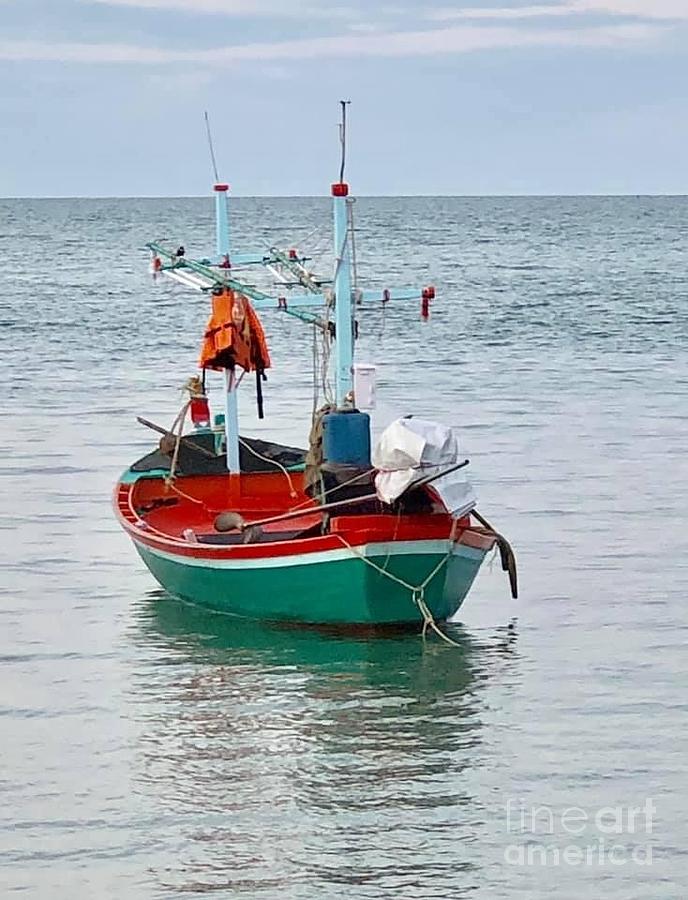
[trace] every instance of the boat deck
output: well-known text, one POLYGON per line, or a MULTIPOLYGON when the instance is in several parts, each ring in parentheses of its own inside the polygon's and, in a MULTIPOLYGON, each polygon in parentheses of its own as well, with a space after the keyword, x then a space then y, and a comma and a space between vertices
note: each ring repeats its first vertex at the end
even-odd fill
POLYGON ((239 475, 191 476, 180 478, 168 486, 163 478, 143 478, 132 484, 122 482, 117 486, 116 505, 127 530, 155 543, 201 545, 209 552, 236 552, 240 549, 265 552, 264 545, 271 544, 271 552, 277 552, 279 545, 298 545, 302 552, 334 546, 421 540, 450 540, 453 528, 455 540, 481 549, 492 542, 474 531, 467 516, 456 522, 445 512, 406 514, 394 511, 380 503, 367 501, 359 511, 356 507, 328 515, 320 511, 318 504, 304 493, 302 473, 290 474, 293 495, 284 474, 251 473, 239 475), (301 507, 304 514, 282 521, 267 523, 250 534, 234 531, 220 533, 213 528, 215 519, 221 512, 236 512, 248 523, 295 511, 301 507))

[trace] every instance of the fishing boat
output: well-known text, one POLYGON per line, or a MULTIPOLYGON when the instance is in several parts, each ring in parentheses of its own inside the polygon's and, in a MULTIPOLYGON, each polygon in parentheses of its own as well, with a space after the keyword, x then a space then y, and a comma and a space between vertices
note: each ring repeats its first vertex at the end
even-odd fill
POLYGON ((457 614, 487 554, 496 546, 516 596, 516 564, 509 544, 477 510, 455 434, 442 424, 415 417, 400 418, 385 429, 372 449, 370 414, 374 389, 374 369, 355 363, 356 336, 367 307, 419 300, 424 319, 435 296, 433 287, 361 290, 356 279, 352 201, 344 175, 347 107, 343 103, 340 130, 342 157, 338 180, 332 185, 334 274, 327 280, 310 269, 309 258, 293 248, 237 249, 230 241, 230 187, 214 176, 216 251, 197 260, 158 240, 149 243, 153 276, 171 278, 210 297, 210 316, 202 341, 199 371, 187 382, 188 397, 169 429, 140 418, 139 422, 161 433, 158 446, 123 472, 114 491, 115 513, 150 572, 171 595, 215 611, 261 620, 337 626, 374 626, 416 623, 433 627, 457 614), (314 412, 307 450, 240 435, 238 390, 254 378, 259 418, 263 417, 263 384, 272 362, 259 312, 292 317, 312 327, 323 351, 318 360, 325 402, 314 412), (223 412, 212 419, 205 386, 214 371, 222 376, 223 412), (251 270, 266 270, 279 288, 271 293, 255 285, 251 270))

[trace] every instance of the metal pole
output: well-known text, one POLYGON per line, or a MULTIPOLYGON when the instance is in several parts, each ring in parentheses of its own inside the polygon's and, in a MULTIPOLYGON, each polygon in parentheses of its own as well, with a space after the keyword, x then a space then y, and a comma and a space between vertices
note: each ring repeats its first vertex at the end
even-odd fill
POLYGON ((225 420, 226 454, 227 469, 231 472, 236 473, 240 471, 239 438, 238 409, 237 394, 238 384, 234 371, 227 369, 225 373, 225 420))
POLYGON ((216 248, 218 256, 220 257, 230 253, 229 208, 228 196, 229 188, 228 184, 220 183, 214 184, 215 200, 216 224, 216 248))
MULTIPOLYGON (((231 472, 236 473, 240 472, 238 406, 237 390, 238 385, 234 371, 225 369, 225 417, 226 459, 227 469, 231 472)), ((216 220, 216 247, 217 253, 220 258, 230 253, 229 213, 228 193, 230 185, 223 183, 214 184, 216 220)))
POLYGON ((348 185, 342 181, 332 185, 334 228, 335 276, 334 276, 336 337, 335 346, 335 394, 337 407, 343 407, 347 395, 353 390, 353 343, 351 270, 347 207, 348 185))

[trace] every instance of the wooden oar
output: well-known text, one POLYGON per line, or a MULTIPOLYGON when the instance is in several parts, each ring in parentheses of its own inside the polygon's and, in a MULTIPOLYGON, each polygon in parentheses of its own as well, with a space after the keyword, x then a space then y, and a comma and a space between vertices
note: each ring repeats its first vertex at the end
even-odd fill
MULTIPOLYGON (((365 495, 346 499, 316 506, 302 508, 259 520, 247 522, 236 512, 228 512, 222 513, 216 517, 214 526, 217 531, 223 532, 237 529, 241 531, 254 527, 300 517, 307 514, 324 512, 362 502, 378 499, 376 492, 365 495)), ((413 483, 407 487, 407 491, 420 485, 426 485, 447 474, 468 465, 469 459, 454 465, 441 472, 413 483)))
POLYGON ((465 460, 450 467, 439 473, 434 474, 413 482, 409 486, 406 490, 407 490, 428 484, 442 477, 466 466, 469 464, 469 460, 465 458, 465 460))
MULTIPOLYGON (((178 436, 171 432, 167 429, 148 420, 137 415, 137 421, 141 424, 165 436, 170 436, 176 441, 178 436)), ((181 439, 184 443, 205 456, 213 459, 217 458, 217 455, 198 444, 190 438, 182 435, 181 439)))
POLYGON ((311 507, 306 507, 263 519, 246 522, 237 512, 228 512, 222 513, 216 517, 214 524, 216 530, 222 532, 236 529, 243 531, 258 526, 300 517, 308 514, 325 512, 334 509, 343 507, 357 503, 377 499, 376 492, 362 496, 328 503, 311 507))

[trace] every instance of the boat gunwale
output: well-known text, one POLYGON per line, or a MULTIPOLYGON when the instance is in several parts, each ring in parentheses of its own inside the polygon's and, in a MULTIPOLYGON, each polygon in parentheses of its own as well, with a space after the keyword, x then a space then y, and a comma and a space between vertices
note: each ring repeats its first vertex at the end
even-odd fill
POLYGON ((241 556, 200 555, 193 553, 178 553, 178 549, 164 548, 155 543, 144 540, 142 535, 131 536, 137 550, 141 547, 159 557, 185 565, 202 568, 243 569, 282 567, 287 568, 296 566, 337 562, 364 562, 371 558, 406 556, 419 556, 436 557, 446 555, 457 555, 481 560, 489 550, 458 543, 448 546, 448 542, 436 539, 409 541, 383 542, 377 541, 358 546, 343 545, 314 548, 304 552, 303 548, 279 555, 241 556))
POLYGON ((211 560, 230 560, 245 561, 281 558, 307 557, 312 554, 350 549, 353 556, 361 556, 360 548, 397 546, 412 545, 418 548, 429 543, 447 548, 458 545, 486 552, 493 546, 494 540, 491 536, 481 535, 471 526, 459 527, 452 541, 451 532, 444 536, 423 534, 420 521, 417 536, 407 534, 402 538, 382 538, 364 527, 347 529, 346 535, 336 532, 301 538, 291 538, 283 541, 273 540, 268 543, 216 544, 189 541, 163 532, 149 525, 137 515, 130 502, 132 485, 118 481, 114 489, 113 506, 122 527, 132 540, 153 549, 178 557, 211 560), (126 506, 129 516, 124 514, 122 492, 126 492, 126 506))

